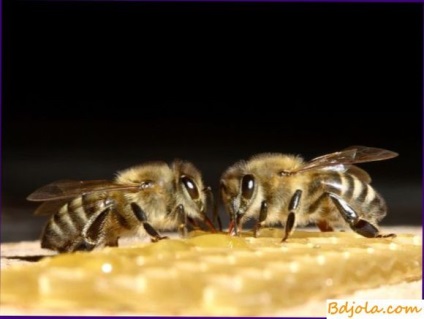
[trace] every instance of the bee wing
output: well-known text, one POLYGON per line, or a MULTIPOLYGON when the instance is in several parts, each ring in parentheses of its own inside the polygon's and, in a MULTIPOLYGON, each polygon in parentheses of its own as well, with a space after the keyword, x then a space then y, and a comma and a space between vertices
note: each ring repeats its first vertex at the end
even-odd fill
POLYGON ((27 197, 27 200, 32 201, 53 201, 73 198, 82 195, 95 192, 102 191, 122 190, 135 191, 139 189, 139 185, 128 185, 118 184, 111 181, 105 180, 76 181, 74 180, 60 180, 41 187, 27 197))
POLYGON ((348 173, 355 176, 365 183, 370 184, 372 180, 368 173, 364 170, 358 167, 358 166, 353 165, 349 167, 348 166, 347 173, 348 173))
POLYGON ((359 163, 375 161, 384 160, 396 157, 399 155, 398 153, 384 149, 370 147, 362 146, 352 146, 347 148, 343 151, 355 150, 354 162, 352 163, 359 163))
MULTIPOLYGON (((62 199, 52 200, 48 200, 40 204, 34 212, 34 214, 39 216, 44 215, 51 215, 56 213, 66 204, 71 202, 72 198, 64 198, 62 199)), ((71 209, 73 212, 83 206, 85 212, 90 215, 99 209, 104 206, 104 202, 110 197, 103 193, 102 196, 99 196, 98 199, 92 200, 83 204, 82 200, 77 203, 73 203, 71 209)))
POLYGON ((59 211, 59 209, 69 201, 69 199, 63 199, 59 200, 51 201, 46 201, 39 205, 37 209, 34 211, 34 215, 51 215, 59 211))
POLYGON ((382 160, 389 159, 398 156, 398 154, 394 152, 388 150, 382 149, 363 146, 352 146, 341 151, 328 154, 315 158, 310 161, 298 170, 295 172, 298 172, 318 168, 324 168, 333 169, 339 171, 344 169, 346 171, 352 164, 382 160))

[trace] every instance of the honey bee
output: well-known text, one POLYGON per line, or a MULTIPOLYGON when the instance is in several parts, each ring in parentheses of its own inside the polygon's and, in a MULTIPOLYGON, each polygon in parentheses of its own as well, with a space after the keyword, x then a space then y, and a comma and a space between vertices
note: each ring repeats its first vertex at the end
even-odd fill
POLYGON ((89 251, 99 246, 117 246, 119 237, 135 235, 143 236, 147 233, 153 242, 166 238, 160 235, 157 229, 164 230, 173 230, 178 229, 181 235, 185 237, 187 230, 186 225, 189 223, 195 227, 199 227, 198 221, 209 227, 211 231, 215 231, 215 227, 206 214, 207 198, 214 202, 210 187, 204 187, 200 172, 191 162, 176 160, 170 165, 164 162, 152 162, 126 169, 118 173, 114 181, 103 180, 81 181, 66 180, 54 182, 38 189, 26 198, 31 201, 43 201, 34 214, 36 215, 53 214, 46 224, 42 233, 41 247, 61 252, 71 252, 79 250, 89 251))
POLYGON ((297 225, 306 225, 310 223, 315 223, 321 231, 333 231, 336 226, 348 226, 357 233, 365 237, 383 237, 396 236, 393 234, 381 235, 376 225, 386 215, 387 207, 384 199, 375 189, 370 186, 371 179, 367 172, 352 164, 390 159, 399 155, 395 152, 377 148, 362 146, 352 146, 341 151, 321 156, 306 162, 299 156, 270 153, 259 154, 246 161, 239 161, 227 169, 222 175, 220 185, 221 194, 225 209, 230 214, 230 221, 229 232, 237 235, 246 221, 250 219, 255 219, 254 235, 263 226, 281 223, 284 225, 284 236, 282 241, 286 241, 297 225))

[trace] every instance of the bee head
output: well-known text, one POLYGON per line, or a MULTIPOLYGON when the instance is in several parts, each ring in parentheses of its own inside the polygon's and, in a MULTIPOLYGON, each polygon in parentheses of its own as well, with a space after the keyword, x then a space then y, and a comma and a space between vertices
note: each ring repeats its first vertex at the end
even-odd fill
POLYGON ((200 190, 193 178, 193 177, 185 175, 181 175, 179 179, 180 185, 181 183, 181 188, 186 195, 186 198, 191 201, 192 201, 196 204, 200 211, 202 211, 204 207, 203 201, 200 198, 201 191, 200 190))
POLYGON ((202 179, 200 171, 195 166, 189 162, 176 160, 173 164, 173 168, 175 176, 175 184, 178 204, 182 204, 188 216, 198 219, 202 219, 206 209, 206 195, 204 191, 205 188, 202 179))
POLYGON ((221 179, 220 190, 221 188, 221 195, 225 209, 230 216, 231 221, 237 226, 242 218, 246 213, 255 211, 255 209, 251 210, 257 201, 259 190, 260 188, 257 179, 253 174, 245 172, 241 167, 235 166, 226 171, 221 179))

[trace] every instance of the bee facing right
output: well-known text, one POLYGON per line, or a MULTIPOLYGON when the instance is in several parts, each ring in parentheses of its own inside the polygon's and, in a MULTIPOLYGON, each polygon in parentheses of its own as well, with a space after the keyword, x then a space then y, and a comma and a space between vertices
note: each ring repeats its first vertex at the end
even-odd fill
MULTIPOLYGON (((27 197, 30 201, 43 202, 35 212, 35 215, 52 214, 43 231, 41 242, 41 247, 62 252, 72 252, 82 250, 89 251, 97 247, 106 246, 118 246, 118 240, 123 237, 139 234, 144 235, 149 235, 153 242, 167 238, 160 235, 157 230, 173 230, 178 229, 182 237, 186 236, 188 223, 197 228, 200 221, 213 232, 217 231, 206 213, 208 198, 213 202, 211 189, 204 186, 200 171, 189 161, 174 160, 171 166, 164 162, 151 162, 129 168, 119 173, 115 180, 87 180, 83 181, 67 180, 56 181, 40 188, 27 197)), ((219 216, 213 216, 217 219, 220 225, 219 216)))
POLYGON ((386 215, 387 207, 384 199, 377 191, 370 186, 371 179, 368 173, 352 164, 389 159, 399 155, 395 152, 377 148, 362 146, 353 146, 346 149, 318 157, 306 162, 299 156, 283 154, 267 153, 255 155, 247 161, 239 161, 227 169, 221 177, 221 194, 225 209, 229 213, 231 221, 229 231, 237 235, 246 221, 250 219, 256 220, 255 233, 263 226, 284 223, 285 233, 282 241, 286 240, 294 230, 297 224, 304 225, 315 222, 321 231, 332 231, 335 226, 348 226, 357 233, 363 236, 372 238, 394 236, 394 234, 383 235, 378 231, 377 224, 386 215))

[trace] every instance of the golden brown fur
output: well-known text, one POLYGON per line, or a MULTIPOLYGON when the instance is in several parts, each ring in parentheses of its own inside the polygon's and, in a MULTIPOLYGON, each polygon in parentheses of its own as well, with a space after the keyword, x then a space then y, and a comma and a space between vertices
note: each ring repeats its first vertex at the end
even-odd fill
POLYGON ((387 209, 384 199, 369 185, 371 179, 365 171, 351 164, 358 162, 381 160, 397 156, 396 153, 380 149, 365 147, 352 147, 342 151, 329 154, 316 158, 309 162, 305 162, 301 157, 292 155, 270 153, 258 154, 245 161, 240 161, 229 167, 221 177, 221 193, 224 206, 232 219, 239 217, 239 229, 249 219, 259 220, 262 206, 266 204, 266 218, 261 222, 261 226, 280 224, 284 225, 290 212, 289 206, 296 191, 301 191, 301 198, 295 210, 296 223, 300 225, 315 223, 328 229, 338 226, 347 226, 346 221, 331 199, 329 194, 353 208, 359 219, 364 219, 375 226, 385 216, 387 209), (243 180, 244 176, 252 176, 248 179, 253 190, 248 192, 245 199, 243 193, 243 180))
POLYGON ((117 246, 119 238, 133 234, 146 235, 143 217, 135 212, 132 204, 136 204, 145 213, 145 221, 157 230, 174 230, 181 226, 189 218, 193 220, 205 221, 206 201, 205 188, 199 170, 190 162, 175 160, 170 166, 164 162, 153 162, 129 168, 118 173, 114 181, 58 181, 40 188, 28 197, 29 200, 44 201, 37 211, 37 214, 54 213, 43 230, 42 239, 42 247, 62 252, 80 250, 89 250, 101 246, 117 246), (54 211, 55 206, 58 210, 54 211))

